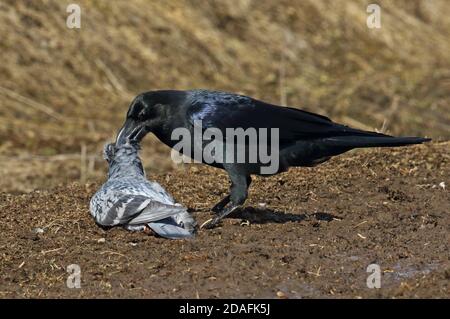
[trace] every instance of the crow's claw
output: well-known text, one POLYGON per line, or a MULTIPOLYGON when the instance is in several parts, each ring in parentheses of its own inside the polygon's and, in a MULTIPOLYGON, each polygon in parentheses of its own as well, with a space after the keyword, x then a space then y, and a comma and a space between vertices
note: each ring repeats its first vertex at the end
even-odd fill
POLYGON ((240 206, 238 205, 229 205, 229 206, 222 209, 221 211, 217 212, 215 217, 206 221, 206 222, 202 224, 200 228, 210 229, 214 228, 219 224, 221 220, 227 216, 232 212, 240 206))
POLYGON ((200 228, 208 229, 212 229, 216 227, 220 222, 222 218, 216 217, 211 219, 210 219, 206 221, 206 222, 202 224, 200 228))

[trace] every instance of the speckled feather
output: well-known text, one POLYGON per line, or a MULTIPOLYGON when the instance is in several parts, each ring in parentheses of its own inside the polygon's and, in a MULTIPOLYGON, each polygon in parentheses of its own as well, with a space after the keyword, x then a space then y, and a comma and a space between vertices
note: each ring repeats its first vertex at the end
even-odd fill
POLYGON ((139 145, 132 143, 128 143, 120 146, 109 144, 105 146, 104 155, 109 164, 108 179, 91 199, 90 204, 90 212, 98 224, 105 226, 116 226, 120 225, 130 230, 143 230, 147 225, 163 237, 172 238, 192 237, 196 223, 184 207, 176 203, 170 194, 158 183, 147 180, 138 155, 139 145))

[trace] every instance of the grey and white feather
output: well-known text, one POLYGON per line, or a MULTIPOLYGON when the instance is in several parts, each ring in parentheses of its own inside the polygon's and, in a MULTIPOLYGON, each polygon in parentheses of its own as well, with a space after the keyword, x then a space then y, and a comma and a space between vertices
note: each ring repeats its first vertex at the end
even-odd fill
POLYGON ((147 180, 138 154, 139 146, 134 140, 120 145, 112 144, 105 145, 104 156, 109 165, 108 179, 90 200, 90 213, 98 224, 104 226, 122 226, 129 230, 136 231, 142 231, 148 226, 160 236, 173 239, 193 237, 195 230, 196 222, 183 206, 175 202, 171 195, 158 183, 147 180))

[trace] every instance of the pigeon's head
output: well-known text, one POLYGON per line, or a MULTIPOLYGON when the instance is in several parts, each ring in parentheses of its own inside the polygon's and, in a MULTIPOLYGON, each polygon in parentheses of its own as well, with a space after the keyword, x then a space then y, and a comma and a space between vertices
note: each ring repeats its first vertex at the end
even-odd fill
POLYGON ((162 127, 170 115, 170 111, 173 106, 177 106, 183 99, 186 94, 182 91, 164 90, 166 91, 152 91, 140 94, 133 100, 129 107, 124 125, 120 130, 116 139, 116 144, 119 145, 125 143, 127 139, 139 141, 149 132, 154 132, 162 127))
POLYGON ((139 175, 143 175, 144 173, 143 167, 140 159, 138 155, 140 148, 139 144, 134 140, 127 140, 124 144, 118 145, 115 143, 109 143, 105 145, 103 151, 103 155, 104 159, 108 162, 109 168, 109 176, 118 175, 131 175, 136 173, 139 175))
POLYGON ((105 145, 103 151, 103 156, 105 160, 109 163, 110 163, 114 160, 116 147, 114 143, 109 143, 105 145))
POLYGON ((118 145, 115 143, 109 143, 104 146, 103 152, 103 156, 106 161, 110 164, 115 161, 116 162, 120 162, 126 160, 137 158, 140 147, 137 141, 133 140, 127 140, 124 144, 118 145))

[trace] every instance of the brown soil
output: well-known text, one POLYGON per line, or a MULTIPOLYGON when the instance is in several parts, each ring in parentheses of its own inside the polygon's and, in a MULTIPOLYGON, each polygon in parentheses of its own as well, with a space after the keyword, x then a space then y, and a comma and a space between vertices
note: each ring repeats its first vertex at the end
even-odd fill
MULTIPOLYGON (((209 1, 189 0, 77 1, 82 8, 81 29, 71 30, 65 27, 67 0, 0 1, 0 199, 0 297, 359 297, 449 297, 449 192, 438 184, 449 186, 449 141, 402 149, 366 150, 352 152, 313 169, 296 169, 275 177, 255 180, 245 209, 225 221, 220 229, 199 232, 193 241, 171 241, 117 229, 106 231, 97 227, 88 214, 88 200, 104 179, 106 166, 100 155, 104 142, 112 140, 123 121, 128 106, 135 95, 148 90, 206 88, 243 93, 272 103, 289 105, 329 116, 335 121, 362 129, 379 130, 396 135, 433 137, 434 141, 450 140, 450 2, 446 0, 378 0, 382 10, 382 29, 368 29, 366 24, 368 0, 307 0, 209 1), (383 272, 381 289, 366 288, 367 265, 378 262, 383 272), (82 273, 82 289, 66 288, 66 266, 79 263, 82 273), (44 233, 34 234, 34 228, 42 228, 44 233)), ((144 140, 142 154, 146 170, 184 204, 190 207, 201 225, 210 215, 209 208, 227 192, 228 182, 222 171, 196 165, 176 167, 170 159, 167 148, 150 135, 144 140)))
MULTIPOLYGON (((103 230, 96 226, 88 213, 88 201, 100 183, 74 184, 47 191, 36 191, 23 195, 2 194, 0 200, 1 263, 0 268, 0 296, 5 297, 237 297, 299 298, 318 297, 381 297, 394 298, 417 297, 449 297, 450 262, 449 258, 450 194, 447 188, 450 184, 449 142, 405 148, 355 151, 334 159, 316 168, 295 169, 275 177, 255 179, 245 208, 223 222, 222 226, 213 230, 200 230, 194 240, 172 241, 119 229, 103 230), (367 266, 373 263, 379 264, 382 271, 381 289, 370 289, 366 287, 367 266), (81 265, 81 289, 66 288, 66 267, 71 264, 81 265), (36 235, 33 230, 39 227, 45 231, 36 235)), ((227 192, 227 180, 224 172, 194 164, 189 169, 150 177, 159 181, 181 202, 191 209, 200 224, 211 216, 209 208, 227 192)))

